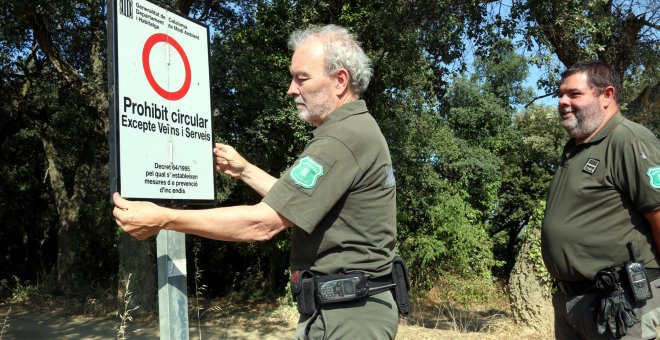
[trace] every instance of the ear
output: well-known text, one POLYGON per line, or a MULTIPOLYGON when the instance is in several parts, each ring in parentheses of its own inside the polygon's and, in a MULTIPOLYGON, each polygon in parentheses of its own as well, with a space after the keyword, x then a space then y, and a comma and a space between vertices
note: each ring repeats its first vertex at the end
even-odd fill
POLYGON ((607 108, 611 105, 616 103, 615 99, 616 91, 614 87, 613 86, 609 86, 605 88, 605 89, 602 93, 603 103, 603 107, 607 108))
POLYGON ((350 80, 350 75, 346 69, 340 68, 335 75, 335 93, 337 97, 342 97, 349 88, 350 80))

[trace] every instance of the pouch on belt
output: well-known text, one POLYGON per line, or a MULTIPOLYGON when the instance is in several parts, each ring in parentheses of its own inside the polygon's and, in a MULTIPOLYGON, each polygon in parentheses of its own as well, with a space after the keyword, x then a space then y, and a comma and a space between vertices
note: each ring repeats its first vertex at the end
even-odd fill
POLYGON ((315 291, 314 274, 308 270, 295 270, 291 277, 290 284, 293 297, 297 304, 297 308, 300 314, 305 315, 312 315, 317 309, 314 293, 315 291))
POLYGON ((394 295, 400 315, 409 315, 411 308, 409 294, 410 285, 408 275, 408 271, 404 261, 401 257, 395 256, 393 260, 392 269, 392 281, 396 284, 394 288, 394 295))

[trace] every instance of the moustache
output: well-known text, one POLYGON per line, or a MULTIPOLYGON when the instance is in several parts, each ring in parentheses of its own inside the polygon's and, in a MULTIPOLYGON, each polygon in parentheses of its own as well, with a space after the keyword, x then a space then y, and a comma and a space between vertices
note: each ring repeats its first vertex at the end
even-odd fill
POLYGON ((558 109, 561 114, 564 114, 572 112, 572 109, 569 107, 562 107, 558 109))

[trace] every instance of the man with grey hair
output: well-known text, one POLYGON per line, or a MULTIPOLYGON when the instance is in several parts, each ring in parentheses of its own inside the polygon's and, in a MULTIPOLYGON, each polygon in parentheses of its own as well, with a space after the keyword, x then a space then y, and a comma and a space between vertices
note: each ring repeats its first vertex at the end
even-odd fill
MULTIPOLYGON (((386 140, 360 96, 367 88, 372 72, 370 61, 352 34, 344 28, 332 24, 294 32, 290 38, 289 45, 293 51, 290 68, 292 79, 287 94, 293 97, 299 118, 316 126, 312 138, 294 164, 277 179, 247 161, 228 145, 215 144, 216 171, 243 181, 264 197, 260 203, 252 206, 225 207, 203 210, 181 210, 169 209, 147 202, 130 202, 115 194, 113 213, 119 226, 137 239, 146 239, 163 228, 224 241, 265 241, 285 229, 294 226, 291 243, 291 287, 301 315, 295 338, 324 339, 394 339, 398 328, 399 312, 391 287, 395 286, 392 274, 397 262, 395 255, 396 233, 396 190, 392 164, 386 140)), ((397 280, 396 291, 400 298, 403 284, 397 280)))

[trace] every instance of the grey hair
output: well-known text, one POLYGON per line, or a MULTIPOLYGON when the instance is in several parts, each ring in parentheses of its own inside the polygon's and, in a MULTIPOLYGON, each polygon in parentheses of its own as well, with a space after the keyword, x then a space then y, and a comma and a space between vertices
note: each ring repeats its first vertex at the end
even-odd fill
POLYGON ((341 68, 345 68, 350 75, 350 87, 352 91, 359 95, 366 91, 373 73, 372 62, 361 47, 355 36, 345 28, 331 24, 324 26, 311 26, 307 29, 294 31, 289 38, 288 45, 291 50, 295 51, 298 47, 311 38, 319 38, 323 43, 325 59, 325 71, 328 76, 334 75, 341 68))

